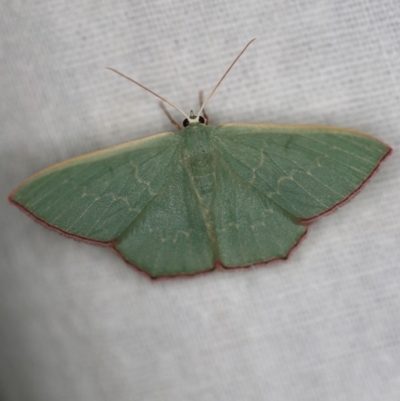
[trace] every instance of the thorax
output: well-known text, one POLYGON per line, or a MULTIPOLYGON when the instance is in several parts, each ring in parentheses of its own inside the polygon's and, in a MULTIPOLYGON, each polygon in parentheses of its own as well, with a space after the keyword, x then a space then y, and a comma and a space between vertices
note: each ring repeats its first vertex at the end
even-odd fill
POLYGON ((181 157, 186 168, 195 176, 205 176, 214 173, 215 155, 214 147, 211 139, 211 135, 214 127, 199 125, 200 126, 189 127, 183 130, 182 134, 182 144, 181 157))
POLYGON ((215 183, 215 151, 212 139, 213 127, 202 125, 192 127, 188 127, 181 132, 182 138, 181 157, 184 166, 195 190, 200 198, 201 198, 206 209, 210 208, 212 203, 215 183))

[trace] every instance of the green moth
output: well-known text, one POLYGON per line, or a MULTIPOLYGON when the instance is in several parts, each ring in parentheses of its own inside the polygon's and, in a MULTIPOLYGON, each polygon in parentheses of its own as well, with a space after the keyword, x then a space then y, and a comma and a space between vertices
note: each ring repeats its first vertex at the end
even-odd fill
POLYGON ((223 79, 251 42, 250 41, 234 61, 203 104, 198 114, 188 116, 169 101, 156 94, 160 98, 182 112, 186 117, 181 131, 163 133, 71 159, 48 168, 30 177, 10 194, 9 200, 29 215, 46 226, 73 238, 111 247, 127 262, 152 277, 190 275, 211 270, 217 266, 232 268, 286 258, 306 232, 309 222, 340 205, 357 192, 391 151, 389 146, 371 136, 352 130, 321 126, 261 124, 243 124, 237 123, 210 126, 203 108, 223 79))

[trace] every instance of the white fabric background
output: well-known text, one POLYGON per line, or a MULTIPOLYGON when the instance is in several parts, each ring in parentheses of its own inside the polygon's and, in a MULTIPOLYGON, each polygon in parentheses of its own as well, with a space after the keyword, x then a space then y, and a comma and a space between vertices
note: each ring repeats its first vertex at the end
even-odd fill
POLYGON ((399 230, 400 164, 398 152, 400 141, 400 3, 395 0, 280 0, 162 1, 49 0, 35 1, 1 0, 0 97, 1 254, 0 287, 0 396, 4 400, 159 400, 400 400, 400 251, 399 230), (207 108, 213 123, 236 122, 315 123, 353 128, 372 134, 392 146, 395 151, 363 191, 346 206, 312 224, 307 238, 286 262, 230 272, 219 271, 188 279, 152 281, 130 268, 108 250, 72 241, 43 228, 6 202, 6 195, 24 179, 43 168, 70 157, 141 137, 172 129, 154 97, 103 68, 112 65, 174 101, 185 110, 196 109, 198 90, 209 91, 246 42, 254 37, 258 38, 231 72, 207 108))

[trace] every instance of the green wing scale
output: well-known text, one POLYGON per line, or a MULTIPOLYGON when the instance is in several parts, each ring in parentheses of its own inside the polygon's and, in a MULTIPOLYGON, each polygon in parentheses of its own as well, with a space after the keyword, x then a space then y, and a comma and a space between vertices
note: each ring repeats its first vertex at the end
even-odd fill
POLYGON ((177 133, 165 133, 72 159, 49 168, 33 176, 11 193, 10 201, 47 226, 75 238, 111 246, 128 262, 153 277, 187 275, 209 270, 220 264, 227 268, 246 266, 279 258, 285 258, 306 232, 308 222, 344 202, 360 188, 391 150, 388 146, 370 136, 354 131, 328 127, 262 124, 227 124, 216 127, 194 124, 177 133))
POLYGON ((250 124, 225 124, 216 129, 216 142, 223 158, 235 172, 284 210, 303 220, 314 218, 342 202, 361 186, 377 167, 382 159, 390 152, 390 148, 385 144, 365 134, 355 131, 329 127, 318 126, 250 124))
POLYGON ((248 265, 255 263, 264 262, 278 258, 285 258, 290 248, 299 240, 306 230, 305 226, 298 223, 296 217, 290 214, 269 198, 236 170, 232 165, 233 162, 223 149, 219 154, 216 170, 215 217, 216 235, 218 242, 219 259, 225 267, 234 267, 248 265))
POLYGON ((215 141, 219 157, 217 172, 218 179, 215 218, 221 261, 226 267, 234 267, 286 257, 306 231, 307 221, 317 217, 345 201, 356 192, 375 170, 384 157, 390 153, 390 147, 377 140, 359 132, 335 128, 315 126, 293 126, 258 124, 228 124, 217 127, 215 131, 215 141))
POLYGON ((190 177, 179 160, 170 180, 136 220, 132 222, 130 227, 118 238, 116 248, 121 255, 129 262, 147 272, 153 277, 164 276, 172 276, 182 274, 186 275, 212 269, 214 262, 213 247, 196 193, 191 186, 190 177))
POLYGON ((135 141, 112 148, 75 158, 46 169, 27 180, 10 195, 10 199, 43 222, 67 234, 89 240, 107 243, 116 239, 139 214, 161 189, 176 167, 177 138, 173 132, 154 136, 143 140, 135 141), (154 168, 158 165, 163 167, 160 169, 154 168))

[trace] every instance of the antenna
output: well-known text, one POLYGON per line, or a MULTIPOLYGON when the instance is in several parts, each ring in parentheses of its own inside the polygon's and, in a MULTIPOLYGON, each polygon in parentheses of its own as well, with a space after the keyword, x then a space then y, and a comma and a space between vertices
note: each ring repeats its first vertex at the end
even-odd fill
POLYGON ((205 106, 212 96, 223 80, 232 68, 237 61, 249 46, 252 42, 256 40, 256 38, 255 38, 250 41, 247 44, 235 59, 231 64, 222 77, 218 82, 214 88, 211 92, 207 97, 205 101, 201 107, 197 115, 199 116, 203 110, 205 106))
MULTIPOLYGON (((182 114, 183 114, 188 121, 193 120, 193 118, 191 118, 181 109, 167 99, 159 95, 150 89, 131 78, 127 76, 113 68, 109 67, 105 68, 114 72, 144 89, 160 99, 173 107, 177 110, 182 114)), ((212 96, 221 83, 237 61, 242 55, 252 42, 256 40, 256 37, 247 43, 247 44, 231 64, 222 77, 208 96, 202 105, 197 115, 197 119, 204 110, 205 106, 212 96)))
POLYGON ((159 95, 150 89, 136 81, 120 72, 113 68, 107 67, 105 68, 118 74, 123 77, 139 86, 152 94, 173 107, 181 113, 189 120, 189 116, 181 109, 165 98, 159 95))

